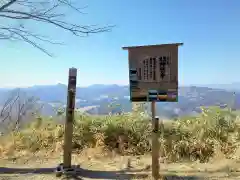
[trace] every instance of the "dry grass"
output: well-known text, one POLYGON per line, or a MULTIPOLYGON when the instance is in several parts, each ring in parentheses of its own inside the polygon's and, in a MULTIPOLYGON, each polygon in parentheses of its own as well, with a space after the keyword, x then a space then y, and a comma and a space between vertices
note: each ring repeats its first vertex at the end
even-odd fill
MULTIPOLYGON (((173 121, 164 121, 164 131, 160 133, 161 151, 161 156, 167 160, 172 162, 181 161, 196 161, 205 162, 210 160, 221 153, 223 157, 230 158, 237 153, 234 151, 239 147, 240 127, 238 117, 226 110, 222 110, 215 108, 210 109, 203 109, 203 113, 197 117, 188 117, 173 121)), ((126 115, 93 117, 89 116, 77 116, 75 121, 74 130, 73 147, 75 152, 83 153, 86 148, 94 150, 98 149, 99 157, 101 154, 108 153, 126 155, 142 155, 151 152, 151 123, 143 117, 135 115, 126 115)), ((56 124, 53 120, 47 120, 39 118, 24 129, 19 132, 13 132, 8 135, 2 136, 0 140, 0 155, 5 156, 17 156, 31 152, 34 153, 39 151, 58 152, 62 149, 64 129, 63 125, 56 124)))

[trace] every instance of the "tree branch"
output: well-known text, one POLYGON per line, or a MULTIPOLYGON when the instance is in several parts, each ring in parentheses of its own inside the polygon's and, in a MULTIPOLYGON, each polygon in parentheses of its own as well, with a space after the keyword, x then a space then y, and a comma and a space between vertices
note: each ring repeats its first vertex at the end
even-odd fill
POLYGON ((4 10, 5 9, 15 3, 17 0, 13 0, 9 1, 9 2, 5 4, 0 7, 0 11, 4 10))
POLYGON ((105 32, 109 32, 114 26, 97 27, 96 25, 83 25, 71 23, 71 21, 64 19, 68 15, 62 9, 69 9, 79 14, 83 14, 82 9, 77 7, 69 0, 38 0, 40 1, 32 0, 11 0, 4 4, 0 8, 0 19, 7 19, 7 25, 8 26, 0 26, 0 40, 14 40, 23 41, 29 44, 43 52, 49 56, 53 55, 39 45, 38 41, 46 43, 55 44, 64 44, 62 43, 58 43, 49 38, 43 38, 43 36, 32 32, 27 27, 23 25, 23 23, 30 22, 35 22, 42 23, 43 25, 47 24, 58 28, 62 30, 70 33, 75 36, 87 36, 90 34, 100 33, 105 32), (8 23, 9 22, 14 22, 18 21, 22 24, 18 27, 13 27, 12 23, 8 23))

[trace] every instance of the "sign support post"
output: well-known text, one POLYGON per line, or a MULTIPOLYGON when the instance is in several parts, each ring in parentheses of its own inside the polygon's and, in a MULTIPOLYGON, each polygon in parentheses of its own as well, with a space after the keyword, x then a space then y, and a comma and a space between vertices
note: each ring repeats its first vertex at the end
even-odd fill
MULTIPOLYGON (((124 50, 128 50, 129 77, 130 91, 130 102, 151 102, 152 120, 152 175, 154 180, 160 179, 160 166, 159 161, 160 149, 159 134, 160 136, 159 127, 160 125, 158 116, 156 118, 156 102, 178 102, 178 47, 184 44, 182 43, 174 43, 170 44, 163 44, 153 45, 137 46, 123 47, 124 50)), ((163 128, 163 123, 161 120, 161 128, 163 128)))
POLYGON ((156 105, 154 100, 153 102, 151 102, 152 120, 152 175, 154 179, 155 180, 159 179, 160 175, 159 173, 160 169, 159 162, 159 155, 160 149, 159 138, 159 119, 160 118, 156 117, 156 105))
POLYGON ((65 127, 64 146, 64 153, 63 164, 63 168, 71 168, 71 163, 72 147, 73 129, 74 114, 75 104, 76 85, 77 75, 77 69, 75 68, 71 68, 69 69, 68 84, 68 94, 67 101, 66 118, 65 127))

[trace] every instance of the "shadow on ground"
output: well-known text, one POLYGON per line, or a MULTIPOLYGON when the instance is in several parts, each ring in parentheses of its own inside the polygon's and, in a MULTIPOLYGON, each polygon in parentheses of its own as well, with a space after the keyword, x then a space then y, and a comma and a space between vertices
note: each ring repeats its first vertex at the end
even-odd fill
MULTIPOLYGON (((89 170, 81 168, 78 168, 77 171, 76 175, 69 175, 65 177, 68 179, 82 180, 83 178, 98 179, 105 179, 103 180, 112 179, 117 179, 115 180, 124 179, 126 180, 131 179, 142 179, 149 178, 150 176, 151 172, 146 172, 146 169, 138 170, 132 170, 112 171, 107 171, 89 170)), ((50 175, 54 175, 56 168, 12 168, 0 167, 0 178, 2 174, 6 175, 10 174, 15 176, 24 175, 39 175, 37 174, 45 175, 49 174, 50 175)), ((174 179, 178 180, 182 179, 187 180, 196 180, 201 179, 203 178, 192 176, 185 176, 167 175, 168 174, 164 175, 163 179, 170 180, 174 179)))

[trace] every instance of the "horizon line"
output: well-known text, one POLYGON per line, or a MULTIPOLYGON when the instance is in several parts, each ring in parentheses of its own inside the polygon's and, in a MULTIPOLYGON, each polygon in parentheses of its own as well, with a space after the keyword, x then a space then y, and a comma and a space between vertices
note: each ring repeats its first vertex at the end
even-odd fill
MULTIPOLYGON (((53 86, 62 85, 67 86, 67 84, 61 83, 57 83, 53 84, 39 84, 39 85, 37 84, 33 85, 17 86, 12 85, 10 86, 0 86, 1 89, 7 89, 24 88, 30 88, 35 87, 39 86, 37 87, 49 86, 53 86)), ((212 86, 213 85, 232 85, 236 83, 240 83, 238 82, 231 82, 233 83, 224 84, 226 83, 218 84, 181 84, 178 86, 197 86, 201 87, 204 86, 206 87, 210 85, 212 86)), ((91 85, 81 86, 77 85, 76 87, 85 88, 93 86, 99 86, 97 85, 102 86, 100 85, 105 86, 114 86, 112 85, 121 86, 129 86, 129 84, 89 84, 91 85)))

